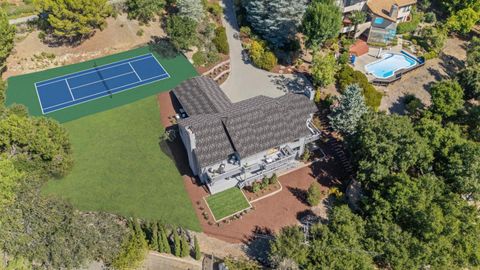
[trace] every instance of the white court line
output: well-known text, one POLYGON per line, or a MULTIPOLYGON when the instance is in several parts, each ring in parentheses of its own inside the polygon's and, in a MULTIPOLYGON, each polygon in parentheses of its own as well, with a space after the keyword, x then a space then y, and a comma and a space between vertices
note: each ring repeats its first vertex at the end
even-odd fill
MULTIPOLYGON (((108 70, 108 69, 122 65, 128 64, 131 61, 127 61, 130 59, 123 59, 125 60, 116 61, 119 62, 126 61, 126 62, 115 64, 116 62, 110 64, 102 65, 105 66, 109 67, 101 68, 102 67, 101 65, 100 68, 92 68, 86 69, 82 71, 73 72, 68 74, 59 76, 42 81, 38 82, 35 83, 38 84, 42 84, 41 86, 47 85, 66 79, 61 77, 66 77, 73 74, 80 73, 86 70, 92 69, 92 71, 87 72, 66 78, 70 79, 78 77, 96 72, 103 70, 108 70), (59 78, 60 79, 54 81, 43 84, 41 83, 43 82, 53 80, 57 78, 59 78), (109 66, 107 65, 111 65, 113 66, 109 66)), ((137 57, 142 57, 144 58, 132 60, 137 61, 147 59, 150 57, 154 57, 152 53, 151 53, 143 55, 137 57)))
POLYGON ((151 53, 152 56, 160 66, 167 75, 167 78, 170 78, 170 74, 168 72, 158 60, 155 56, 151 53))
POLYGON ((141 83, 142 80, 139 76, 134 68, 131 64, 131 62, 128 62, 129 65, 141 83))
POLYGON ((38 89, 36 83, 34 83, 34 84, 36 91, 37 96, 40 106, 42 113, 43 114, 45 114, 44 110, 43 105, 39 96, 38 89))
POLYGON ((67 79, 65 79, 66 84, 68 88, 70 94, 73 100, 74 102, 75 100, 75 99, 72 92, 69 84, 67 79))
MULTIPOLYGON (((87 100, 72 104, 72 105, 65 107, 59 108, 48 112, 46 113, 51 113, 60 110, 68 108, 76 105, 95 100, 101 98, 105 97, 107 95, 102 95, 102 96, 91 99, 87 99, 87 100)), ((160 77, 167 75, 169 76, 160 79, 151 81, 152 82, 144 83, 137 86, 142 86, 151 84, 171 77, 168 74, 164 74, 156 76, 143 80, 144 81, 160 77)), ((109 93, 108 92, 128 85, 123 86, 112 89, 104 91, 77 99, 78 100, 90 97, 99 94, 109 93)), ((45 109, 46 110, 50 108, 65 104, 72 102, 73 101, 69 101, 67 102, 63 102, 43 109, 45 109)), ((127 88, 112 94, 115 94, 123 92, 129 90, 133 89, 131 88, 127 88)), ((135 82, 135 83, 128 84, 131 85, 137 83, 141 83, 139 82, 135 82)))
POLYGON ((106 79, 99 80, 92 82, 88 83, 78 86, 71 88, 72 89, 76 89, 86 86, 94 84, 101 82, 103 82, 107 81, 111 79, 117 78, 125 75, 131 74, 134 72, 129 72, 125 73, 111 77, 110 77, 106 79))

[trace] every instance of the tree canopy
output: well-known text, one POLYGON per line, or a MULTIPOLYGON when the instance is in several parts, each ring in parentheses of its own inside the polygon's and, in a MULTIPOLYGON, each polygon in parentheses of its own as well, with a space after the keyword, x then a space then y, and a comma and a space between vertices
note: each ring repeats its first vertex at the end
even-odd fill
POLYGON ((365 100, 362 94, 362 89, 356 84, 348 86, 344 93, 338 98, 338 106, 334 107, 331 114, 328 117, 330 121, 331 126, 336 130, 346 135, 351 135, 355 133, 358 123, 361 119, 361 118, 368 110, 365 104, 365 100))
POLYGON ((449 117, 455 115, 459 109, 463 108, 464 101, 463 98, 463 90, 457 81, 451 80, 445 80, 437 83, 432 86, 430 90, 432 102, 431 110, 436 113, 444 117, 449 117))
POLYGON ((315 0, 310 3, 303 17, 302 26, 303 32, 307 38, 306 42, 308 46, 313 47, 321 45, 328 39, 338 36, 341 27, 342 19, 342 14, 339 7, 331 1, 315 0))
POLYGON ((276 48, 283 47, 293 41, 297 32, 307 5, 307 0, 292 1, 286 0, 243 0, 243 5, 245 8, 248 22, 250 23, 253 29, 272 45, 276 48))
POLYGON ((7 15, 4 10, 0 7, 0 70, 3 69, 6 60, 12 50, 14 45, 15 31, 15 26, 11 25, 10 25, 8 20, 7 15))
POLYGON ((166 31, 173 45, 178 49, 187 50, 196 43, 197 39, 196 32, 193 30, 196 29, 197 25, 196 21, 188 17, 184 17, 176 15, 173 15, 168 18, 167 24, 166 31))
POLYGON ((176 2, 176 6, 178 9, 178 15, 182 17, 189 18, 193 20, 197 23, 201 22, 205 16, 206 14, 205 8, 200 0, 177 0, 176 2))
POLYGON ((373 113, 369 113, 364 115, 362 119, 359 123, 355 135, 351 137, 349 143, 354 159, 354 163, 358 169, 357 178, 367 186, 371 184, 379 183, 383 177, 395 173, 405 172, 414 169, 423 170, 427 170, 430 166, 433 156, 426 140, 419 135, 408 117, 404 116, 393 115, 389 116, 384 114, 373 113))
POLYGON ((125 3, 128 9, 128 14, 130 18, 136 19, 144 23, 146 23, 153 19, 155 15, 161 11, 165 5, 165 0, 129 0, 125 3))
POLYGON ((62 39, 72 40, 86 37, 92 33, 95 29, 104 27, 106 23, 105 19, 111 14, 112 8, 107 0, 35 0, 35 4, 38 11, 43 14, 47 15, 47 21, 51 28, 51 33, 54 37, 62 39))

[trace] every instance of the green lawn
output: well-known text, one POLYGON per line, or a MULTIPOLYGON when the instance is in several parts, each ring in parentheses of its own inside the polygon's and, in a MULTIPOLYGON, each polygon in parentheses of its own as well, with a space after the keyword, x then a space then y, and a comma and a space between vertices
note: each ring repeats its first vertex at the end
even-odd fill
POLYGON ((44 188, 44 194, 53 194, 67 199, 78 209, 88 211, 102 211, 114 213, 126 216, 133 216, 149 220, 159 219, 169 224, 174 224, 198 231, 201 229, 190 200, 186 192, 182 179, 173 162, 167 155, 163 153, 159 145, 159 138, 164 129, 161 125, 159 112, 155 95, 136 102, 69 122, 64 124, 70 135, 74 156, 75 164, 71 173, 63 179, 51 180, 44 188))
POLYGON ((187 79, 196 76, 197 72, 185 56, 178 54, 161 51, 166 48, 159 46, 147 46, 124 52, 71 65, 54 68, 38 72, 16 76, 8 78, 8 83, 6 104, 9 105, 16 103, 22 104, 28 107, 30 114, 35 116, 42 115, 42 113, 36 91, 35 84, 37 82, 80 71, 145 54, 152 53, 162 65, 169 74, 170 78, 144 85, 105 97, 90 101, 47 114, 47 116, 55 119, 61 122, 65 122, 73 120, 89 115, 104 111, 124 105, 164 91, 168 91, 187 79))
POLYGON ((240 211, 251 207, 249 203, 242 192, 239 188, 234 187, 219 193, 211 195, 206 198, 207 203, 214 216, 217 221, 234 214, 240 211))

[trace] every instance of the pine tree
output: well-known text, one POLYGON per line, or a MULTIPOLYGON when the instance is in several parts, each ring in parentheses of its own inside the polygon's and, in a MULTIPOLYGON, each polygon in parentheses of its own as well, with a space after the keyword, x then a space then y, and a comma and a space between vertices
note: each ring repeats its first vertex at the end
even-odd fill
POLYGON ((158 249, 158 229, 157 222, 152 222, 151 225, 151 229, 152 233, 151 234, 150 245, 151 249, 156 250, 158 249))
POLYGON ((190 253, 190 246, 187 240, 187 236, 183 234, 182 233, 180 237, 181 252, 180 256, 183 257, 187 257, 190 253))
POLYGON ((250 23, 255 31, 277 48, 287 45, 290 41, 294 40, 299 26, 308 2, 307 0, 299 0, 295 1, 285 0, 243 0, 245 8, 247 12, 247 19, 250 23))
POLYGON ((351 135, 355 133, 357 125, 362 116, 367 112, 367 108, 365 104, 365 100, 362 94, 362 90, 356 83, 347 87, 344 93, 338 98, 339 105, 333 109, 331 114, 328 117, 332 126, 335 130, 339 131, 347 135, 351 135))
POLYGON ((174 250, 173 249, 175 257, 180 257, 181 255, 181 242, 180 238, 176 229, 173 230, 173 234, 174 250))
POLYGON ((95 28, 101 28, 106 24, 105 19, 112 13, 112 8, 106 0, 65 0, 61 1, 51 0, 39 0, 35 2, 37 10, 42 13, 48 14, 48 17, 47 21, 53 30, 52 34, 56 37, 70 39, 70 40, 87 36, 93 32, 95 28))
POLYGON ((196 260, 200 260, 201 256, 201 252, 197 237, 195 235, 194 237, 194 256, 196 260))
POLYGON ((11 25, 9 25, 9 21, 8 20, 7 15, 0 7, 0 69, 2 69, 4 65, 4 63, 6 59, 9 55, 14 46, 15 30, 15 26, 11 25))

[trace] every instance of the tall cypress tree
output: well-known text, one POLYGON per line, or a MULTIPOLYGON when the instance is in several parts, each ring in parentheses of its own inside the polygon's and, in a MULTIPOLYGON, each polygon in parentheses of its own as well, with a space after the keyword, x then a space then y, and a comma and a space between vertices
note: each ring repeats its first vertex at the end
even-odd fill
POLYGON ((196 260, 200 260, 201 256, 200 246, 199 245, 198 240, 196 236, 194 236, 194 256, 196 260))
POLYGON ((150 247, 155 250, 159 249, 158 248, 158 229, 157 222, 152 222, 151 225, 151 232, 150 247))
POLYGON ((187 236, 183 234, 182 233, 180 237, 181 252, 180 256, 183 257, 187 257, 190 253, 190 246, 187 240, 187 236))
POLYGON ((181 243, 180 238, 178 234, 177 229, 175 229, 174 228, 173 233, 174 250, 174 254, 176 257, 180 257, 181 253, 181 243))
POLYGON ((170 243, 168 239, 166 227, 165 229, 163 226, 161 234, 162 242, 163 252, 170 254, 172 254, 172 249, 170 245, 170 243))

